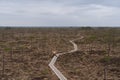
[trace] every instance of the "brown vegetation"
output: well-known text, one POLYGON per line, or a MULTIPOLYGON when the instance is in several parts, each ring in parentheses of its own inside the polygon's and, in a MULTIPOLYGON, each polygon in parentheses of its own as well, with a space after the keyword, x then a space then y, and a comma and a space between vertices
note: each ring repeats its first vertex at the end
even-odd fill
POLYGON ((78 45, 79 51, 76 52, 71 54, 62 55, 59 59, 57 64, 56 64, 61 71, 63 70, 65 72, 63 72, 69 79, 70 80, 119 80, 120 78, 120 41, 119 43, 120 35, 120 29, 112 29, 106 28, 104 29, 94 29, 84 30, 84 39, 76 41, 75 43, 78 45))
POLYGON ((80 41, 76 41, 76 45, 78 43, 79 51, 75 53, 62 55, 59 59, 58 57, 58 63, 56 64, 60 70, 61 71, 65 74, 69 80, 102 80, 105 76, 106 73, 108 79, 109 78, 113 78, 113 80, 120 78, 120 61, 120 50, 119 52, 120 46, 120 38, 119 36, 120 28, 114 29, 109 30, 113 32, 117 35, 107 34, 109 29, 103 28, 104 29, 82 28, 0 28, 0 80, 52 80, 58 80, 58 79, 48 66, 48 65, 51 60, 53 56, 53 51, 56 51, 56 53, 62 52, 66 52, 72 49, 73 49, 73 45, 69 43, 69 39, 70 40, 81 37, 81 35, 85 37, 84 39, 80 41), (109 42, 109 35, 111 35, 115 39, 111 39, 109 42))
POLYGON ((75 28, 74 30, 70 28, 71 29, 59 28, 8 28, 10 29, 2 28, 0 30, 0 79, 5 79, 5 80, 9 79, 14 80, 12 79, 19 80, 57 80, 57 78, 56 76, 51 70, 48 66, 48 65, 51 60, 53 56, 53 50, 56 50, 56 52, 65 52, 72 49, 72 45, 70 44, 69 44, 68 40, 73 38, 75 37, 79 37, 80 35, 75 36, 78 32, 79 31, 75 32, 76 30, 75 28))

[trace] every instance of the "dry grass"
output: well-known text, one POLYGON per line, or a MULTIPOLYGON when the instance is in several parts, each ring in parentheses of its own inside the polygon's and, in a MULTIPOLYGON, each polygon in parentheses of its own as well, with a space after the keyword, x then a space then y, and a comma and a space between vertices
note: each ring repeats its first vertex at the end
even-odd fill
MULTIPOLYGON (((6 29, 2 29, 1 27, 0 32, 0 79, 6 78, 3 80, 58 80, 58 79, 48 66, 48 65, 51 60, 53 56, 53 51, 56 51, 57 53, 62 52, 66 52, 72 49, 73 49, 73 45, 69 43, 69 40, 73 40, 72 39, 81 37, 81 35, 87 37, 89 33, 93 34, 94 33, 91 29, 69 28, 22 28, 6 29), (4 55, 4 76, 2 75, 3 67, 2 69, 3 63, 3 53, 4 55)), ((82 44, 79 41, 75 43, 77 43, 79 48, 79 51, 75 53, 69 54, 64 55, 59 58, 57 64, 58 68, 66 75, 69 80, 102 80, 103 78, 103 72, 106 58, 104 54, 100 54, 104 52, 107 53, 102 48, 106 46, 97 43, 91 45, 98 45, 98 46, 93 48, 94 52, 86 52, 91 49, 89 49, 90 44, 82 44), (84 46, 89 46, 87 47, 82 47, 84 46)), ((115 61, 119 61, 119 53, 119 47, 115 48, 115 51, 118 51, 117 53, 113 54, 112 55, 110 66, 108 72, 109 72, 108 76, 109 78, 114 76, 114 78, 118 78, 120 74, 119 72, 119 68, 117 68, 119 64, 120 63, 111 64, 115 61)), ((119 37, 117 41, 119 42, 119 37)), ((100 31, 101 33, 101 28, 100 31)))
POLYGON ((74 38, 74 36, 79 38, 79 34, 78 32, 75 32, 75 30, 69 29, 67 30, 63 28, 62 29, 56 28, 58 29, 50 28, 38 28, 40 29, 34 28, 17 28, 15 29, 0 29, 0 67, 0 77, 1 79, 3 78, 2 71, 3 61, 2 57, 4 53, 4 59, 5 63, 4 68, 5 68, 4 73, 4 78, 14 80, 14 79, 17 80, 57 80, 57 78, 56 76, 51 70, 48 66, 48 65, 51 60, 53 56, 53 55, 52 51, 56 50, 57 54, 59 52, 65 52, 72 49, 72 45, 70 44, 69 44, 68 40, 74 38), (78 36, 75 36, 77 33, 78 35, 78 36), (12 55, 12 60, 11 57, 11 53, 12 55))
MULTIPOLYGON (((107 43, 105 43, 95 40, 91 42, 86 42, 86 40, 87 36, 91 35, 92 31, 91 33, 88 34, 90 35, 85 35, 86 37, 82 40, 75 41, 78 46, 79 50, 79 51, 69 54, 62 55, 58 60, 57 64, 56 64, 61 71, 66 75, 69 80, 104 80, 105 75, 106 73, 107 80, 119 80, 120 78, 120 45, 119 47, 120 42, 116 41, 116 46, 114 46, 114 50, 112 46, 111 48, 110 54, 108 57, 108 47, 107 43)), ((120 39, 119 35, 118 34, 115 38, 120 39)), ((93 37, 93 34, 92 35, 93 37)))

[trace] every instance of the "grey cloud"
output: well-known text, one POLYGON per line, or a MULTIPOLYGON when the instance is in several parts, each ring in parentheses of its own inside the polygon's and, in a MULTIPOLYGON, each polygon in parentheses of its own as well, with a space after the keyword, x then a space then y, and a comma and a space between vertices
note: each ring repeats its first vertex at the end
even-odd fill
POLYGON ((37 25, 43 26, 42 25, 46 26, 53 25, 54 26, 59 25, 57 26, 72 25, 120 25, 120 24, 118 21, 120 20, 119 16, 120 12, 120 6, 118 5, 120 2, 119 0, 1 0, 0 3, 0 25, 37 25))

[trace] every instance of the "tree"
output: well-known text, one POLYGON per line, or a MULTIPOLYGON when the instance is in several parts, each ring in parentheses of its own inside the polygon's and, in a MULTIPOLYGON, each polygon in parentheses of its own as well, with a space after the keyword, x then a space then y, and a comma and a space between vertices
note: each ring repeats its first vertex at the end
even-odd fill
POLYGON ((4 73, 5 69, 4 66, 5 68, 5 63, 4 58, 5 56, 3 51, 2 53, 2 64, 3 62, 2 67, 2 76, 4 79, 4 75, 6 75, 4 73))
POLYGON ((104 72, 104 80, 107 80, 107 71, 109 67, 109 64, 111 60, 110 53, 111 55, 112 48, 113 50, 116 43, 115 42, 115 33, 114 29, 110 28, 112 29, 107 30, 104 34, 103 36, 104 40, 103 38, 104 41, 103 41, 107 46, 107 50, 106 50, 108 55, 104 57, 106 58, 104 59, 106 64, 105 63, 104 72))
POLYGON ((110 29, 106 31, 103 37, 104 37, 104 43, 107 44, 107 50, 108 56, 110 56, 111 50, 114 49, 115 43, 115 33, 113 29, 110 29))

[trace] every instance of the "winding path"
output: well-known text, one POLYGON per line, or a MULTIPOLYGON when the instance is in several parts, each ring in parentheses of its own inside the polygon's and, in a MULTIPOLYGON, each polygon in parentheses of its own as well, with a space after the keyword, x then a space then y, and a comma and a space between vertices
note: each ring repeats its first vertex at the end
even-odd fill
POLYGON ((74 49, 68 52, 60 53, 59 53, 54 56, 49 64, 49 67, 53 70, 51 71, 55 71, 54 72, 60 80, 67 80, 67 78, 54 66, 56 65, 54 65, 57 60, 57 58, 61 55, 63 55, 68 53, 72 53, 78 50, 77 43, 76 45, 74 41, 79 40, 83 38, 83 35, 82 37, 77 39, 71 40, 70 41, 71 44, 72 42, 74 49))

